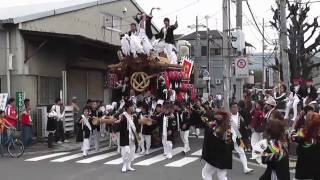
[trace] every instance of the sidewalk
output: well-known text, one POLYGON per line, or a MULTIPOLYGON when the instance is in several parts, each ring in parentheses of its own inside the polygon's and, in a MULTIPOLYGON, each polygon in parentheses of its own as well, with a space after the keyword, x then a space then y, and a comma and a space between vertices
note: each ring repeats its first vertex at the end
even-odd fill
MULTIPOLYGON (((48 145, 46 141, 39 141, 35 140, 36 142, 31 146, 25 149, 24 155, 30 155, 42 153, 55 153, 59 152, 72 151, 81 150, 81 147, 82 143, 80 142, 76 142, 75 136, 74 138, 71 138, 67 140, 70 142, 66 142, 61 144, 54 143, 54 144, 53 148, 48 148, 48 145)), ((100 146, 109 146, 109 136, 104 136, 106 137, 100 137, 100 146)))

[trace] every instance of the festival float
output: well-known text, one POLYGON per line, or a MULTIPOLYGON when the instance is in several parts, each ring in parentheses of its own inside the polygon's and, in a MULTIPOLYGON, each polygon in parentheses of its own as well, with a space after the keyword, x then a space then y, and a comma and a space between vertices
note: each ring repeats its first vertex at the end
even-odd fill
POLYGON ((194 85, 190 83, 190 77, 193 66, 193 61, 189 57, 190 44, 186 41, 180 41, 177 46, 178 51, 177 54, 179 59, 177 64, 172 64, 167 56, 165 52, 155 53, 150 53, 150 55, 140 54, 136 57, 132 56, 124 56, 123 51, 118 51, 119 63, 109 65, 108 68, 107 83, 110 88, 117 88, 122 87, 127 83, 131 89, 134 89, 137 94, 149 91, 158 99, 169 100, 169 98, 172 93, 176 94, 176 101, 182 101, 189 98, 194 99, 196 98, 196 91, 194 85))

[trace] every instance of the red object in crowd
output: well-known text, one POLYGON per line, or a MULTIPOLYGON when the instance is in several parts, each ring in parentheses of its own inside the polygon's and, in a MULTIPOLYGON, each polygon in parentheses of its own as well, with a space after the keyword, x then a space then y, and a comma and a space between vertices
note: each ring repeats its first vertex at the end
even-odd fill
POLYGON ((164 74, 165 82, 167 90, 168 89, 170 88, 170 81, 168 72, 165 71, 164 74))
POLYGON ((8 123, 14 127, 16 127, 17 123, 17 115, 16 108, 14 106, 10 105, 8 105, 5 110, 5 117, 8 123))
POLYGON ((194 85, 191 84, 191 90, 192 88, 191 93, 191 99, 194 100, 198 97, 197 96, 196 93, 197 95, 196 90, 194 86, 194 85))
POLYGON ((181 91, 176 95, 177 101, 183 101, 184 97, 184 92, 181 91))
POLYGON ((22 112, 21 119, 21 127, 25 126, 26 125, 31 125, 31 119, 30 115, 27 111, 23 111, 25 112, 22 112))
POLYGON ((259 125, 263 124, 265 120, 264 116, 264 112, 262 110, 258 110, 256 109, 252 111, 251 114, 252 117, 251 124, 250 123, 251 127, 255 129, 255 128, 259 127, 259 125))

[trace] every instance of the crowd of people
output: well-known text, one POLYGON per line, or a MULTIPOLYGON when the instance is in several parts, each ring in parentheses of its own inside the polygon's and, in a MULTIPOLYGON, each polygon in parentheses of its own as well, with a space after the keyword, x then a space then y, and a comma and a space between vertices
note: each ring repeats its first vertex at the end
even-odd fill
MULTIPOLYGON (((110 139, 117 147, 117 152, 122 155, 123 163, 122 172, 132 171, 136 170, 130 165, 137 153, 148 156, 152 147, 163 146, 163 153, 166 158, 173 158, 172 150, 177 141, 182 141, 183 154, 187 155, 191 150, 189 143, 189 135, 199 136, 202 128, 204 135, 202 157, 206 163, 202 171, 202 179, 211 180, 213 175, 217 174, 218 180, 227 179, 227 169, 232 169, 232 150, 238 153, 245 174, 250 173, 254 170, 248 167, 248 162, 245 152, 251 152, 251 159, 255 159, 257 163, 268 165, 260 180, 277 180, 290 179, 289 166, 289 148, 292 143, 297 143, 296 155, 297 159, 295 179, 320 179, 320 174, 316 165, 320 160, 320 118, 318 104, 318 93, 309 79, 306 84, 298 83, 294 79, 294 85, 290 88, 290 92, 286 94, 286 86, 282 85, 274 92, 267 90, 261 97, 246 91, 242 100, 238 101, 231 101, 228 109, 222 106, 220 95, 215 97, 210 95, 207 100, 200 97, 178 101, 174 98, 154 95, 149 91, 138 94, 132 89, 118 98, 113 103, 106 105, 101 101, 89 100, 75 120, 77 141, 82 143, 83 156, 87 156, 91 144, 97 152, 100 148, 99 137, 109 134, 110 139), (299 100, 296 109, 294 104, 297 96, 299 100), (293 108, 293 113, 287 111, 293 108)), ((57 98, 48 115, 47 131, 49 131, 48 144, 52 148, 52 142, 62 143, 66 141, 63 127, 64 115, 64 109, 60 98, 57 98)), ((21 114, 22 139, 26 147, 32 143, 32 134, 30 110, 31 105, 29 99, 24 99, 24 108, 21 114)), ((4 118, 1 118, 1 124, 7 124, 17 127, 17 113, 14 106, 15 99, 11 98, 3 114, 4 118)), ((73 97, 72 104, 76 112, 80 109, 73 97)), ((3 134, 3 125, 0 130, 3 134)))
MULTIPOLYGON (((128 96, 124 96, 117 102, 104 106, 100 102, 89 101, 79 121, 80 132, 83 132, 83 155, 87 157, 90 144, 90 136, 99 136, 102 129, 109 129, 112 134, 113 140, 117 142, 118 152, 122 155, 123 163, 122 172, 133 171, 131 163, 134 159, 134 154, 149 155, 151 146, 162 145, 165 158, 172 158, 172 149, 178 139, 181 139, 184 154, 190 153, 189 135, 200 136, 200 129, 204 129, 203 153, 202 157, 206 163, 202 171, 202 179, 211 180, 215 172, 220 180, 227 179, 227 169, 232 169, 232 151, 234 150, 238 153, 245 174, 250 173, 254 170, 248 167, 248 162, 245 152, 251 151, 251 159, 255 159, 260 164, 267 164, 267 169, 260 179, 270 179, 275 180, 290 179, 289 166, 289 147, 291 143, 297 143, 297 154, 296 179, 319 179, 320 175, 315 165, 320 159, 320 119, 316 99, 311 99, 309 87, 313 87, 309 84, 302 86, 307 96, 300 96, 309 100, 300 99, 297 117, 293 120, 286 117, 286 111, 297 91, 295 87, 286 95, 282 95, 286 90, 285 84, 280 86, 278 92, 274 93, 270 90, 254 101, 255 94, 245 93, 243 99, 238 102, 232 101, 229 107, 230 111, 226 111, 212 95, 206 100, 199 98, 193 100, 173 101, 169 99, 161 99, 147 92, 137 95, 131 89, 128 96)), ((97 141, 93 138, 96 150, 100 149, 97 141)))

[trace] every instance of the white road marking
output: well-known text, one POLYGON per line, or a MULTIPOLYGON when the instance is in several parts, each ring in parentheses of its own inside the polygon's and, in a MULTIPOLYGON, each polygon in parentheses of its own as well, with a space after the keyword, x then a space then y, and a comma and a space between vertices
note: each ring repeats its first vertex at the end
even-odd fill
MULTIPOLYGON (((103 164, 114 165, 118 165, 122 163, 123 161, 121 157, 114 160, 110 161, 109 161, 103 164)), ((157 148, 155 149, 151 149, 149 152, 150 154, 160 150, 163 148, 157 148)), ((135 159, 142 157, 143 157, 143 155, 137 154, 135 155, 135 159)), ((149 155, 144 155, 147 156, 149 155)))
POLYGON ((194 157, 185 157, 181 159, 170 163, 165 165, 165 166, 170 167, 182 167, 199 159, 200 158, 194 157))
POLYGON ((33 162, 42 160, 51 158, 64 155, 71 153, 69 152, 62 152, 60 153, 55 153, 47 155, 37 157, 25 160, 25 161, 29 161, 33 162))
POLYGON ((191 154, 193 156, 201 156, 202 154, 202 149, 199 150, 191 154))
MULTIPOLYGON (((83 157, 83 153, 78 153, 76 154, 75 154, 63 157, 56 159, 50 161, 52 162, 64 162, 75 159, 82 157, 83 157)), ((99 152, 97 152, 94 150, 90 151, 89 150, 88 154, 91 155, 99 153, 99 152)), ((104 151, 108 150, 110 148, 104 148, 100 149, 100 152, 104 151)))
POLYGON ((92 157, 85 159, 77 161, 76 163, 84 163, 86 164, 94 162, 105 159, 109 158, 113 156, 116 156, 118 154, 115 150, 115 152, 112 152, 106 153, 92 157))
POLYGON ((189 138, 193 138, 204 139, 204 136, 202 135, 200 135, 197 137, 193 135, 190 135, 189 138))
MULTIPOLYGON (((168 159, 162 154, 160 154, 156 156, 145 160, 139 162, 133 165, 148 166, 155 163, 168 159)), ((176 147, 178 148, 174 148, 172 154, 172 156, 174 156, 182 152, 183 150, 183 148, 181 147, 176 147)))

